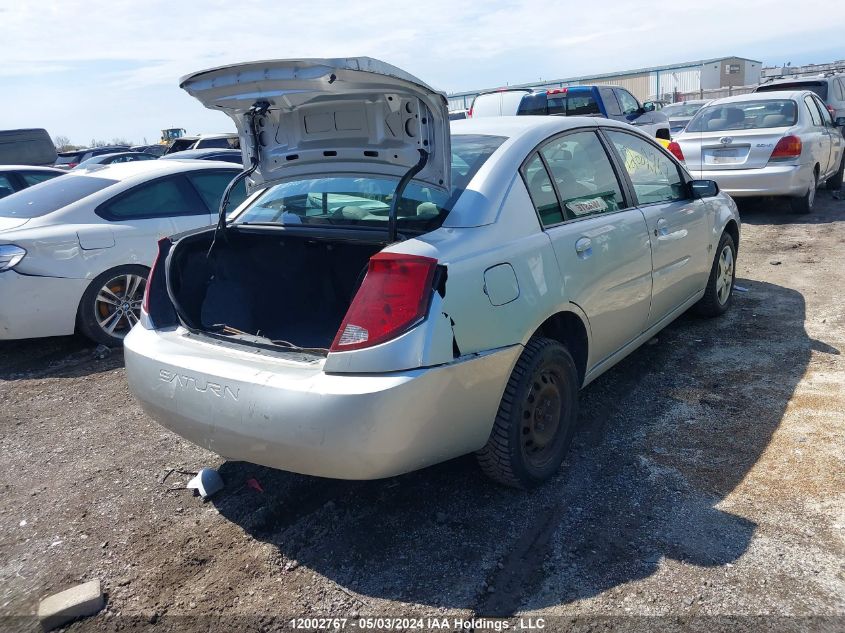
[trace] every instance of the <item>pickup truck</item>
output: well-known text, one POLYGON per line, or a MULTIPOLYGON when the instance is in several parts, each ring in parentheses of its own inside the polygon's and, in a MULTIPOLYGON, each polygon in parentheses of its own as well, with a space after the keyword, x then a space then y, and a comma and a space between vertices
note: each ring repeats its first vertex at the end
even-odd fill
POLYGON ((616 86, 579 85, 546 90, 522 89, 503 89, 482 93, 476 96, 468 113, 471 118, 490 116, 532 115, 583 116, 603 117, 629 123, 642 129, 653 137, 670 140, 669 120, 665 115, 651 107, 645 107, 626 89, 616 86))

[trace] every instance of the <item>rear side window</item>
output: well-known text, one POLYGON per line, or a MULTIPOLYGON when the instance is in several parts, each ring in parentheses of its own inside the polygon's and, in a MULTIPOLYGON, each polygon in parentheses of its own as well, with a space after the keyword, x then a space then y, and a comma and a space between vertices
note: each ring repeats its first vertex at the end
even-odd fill
POLYGON ((62 174, 51 172, 20 172, 19 174, 24 180, 28 187, 51 179, 62 174))
POLYGON ((196 196, 188 183, 182 177, 172 177, 143 184, 109 202, 102 205, 96 210, 98 214, 110 220, 122 220, 204 214, 208 212, 200 199, 196 196))
POLYGON ((547 104, 547 97, 545 93, 539 93, 535 94, 527 94, 522 99, 517 114, 520 115, 545 115, 549 114, 547 104))
POLYGON ((608 157, 597 135, 593 132, 580 132, 570 134, 550 142, 541 149, 541 153, 547 164, 554 178, 566 219, 578 218, 616 211, 625 206, 621 189, 608 157))
POLYGON ((19 192, 13 197, 0 201, 0 217, 34 218, 42 216, 60 209, 114 184, 119 181, 110 179, 80 175, 68 174, 61 177, 52 179, 19 192))
MULTIPOLYGON (((205 203, 212 212, 217 212, 221 200, 226 188, 238 172, 216 172, 214 173, 192 173, 187 176, 199 193, 205 203)), ((245 182, 241 181, 230 195, 228 210, 233 210, 245 200, 246 196, 245 182)))
POLYGON ((592 90, 578 90, 558 93, 552 93, 548 95, 548 114, 553 115, 578 116, 600 115, 601 111, 592 90))
POLYGON ((564 218, 550 177, 539 155, 535 154, 528 162, 523 169, 523 177, 535 208, 538 212, 542 226, 548 226, 560 223, 564 218))
POLYGON ((840 79, 835 80, 836 87, 837 99, 845 102, 845 83, 840 79))
POLYGON ((3 198, 12 194, 16 191, 11 181, 6 175, 0 174, 0 198, 3 198))
POLYGON ((809 112, 813 125, 818 126, 822 126, 822 119, 814 100, 810 96, 806 96, 804 99, 805 104, 809 112))
POLYGON ((83 153, 63 153, 59 154, 55 163, 57 165, 65 165, 73 163, 78 163, 83 153))
POLYGON ((237 142, 238 139, 224 138, 214 138, 210 139, 204 139, 199 141, 196 146, 197 149, 219 148, 232 149, 236 149, 240 146, 237 142))
POLYGON ((648 141, 628 133, 611 130, 605 130, 623 164, 630 178, 640 205, 682 200, 688 197, 684 180, 677 165, 659 148, 648 141))
POLYGON ((821 117, 822 125, 832 126, 833 122, 829 111, 824 103, 820 99, 813 97, 815 103, 821 117))

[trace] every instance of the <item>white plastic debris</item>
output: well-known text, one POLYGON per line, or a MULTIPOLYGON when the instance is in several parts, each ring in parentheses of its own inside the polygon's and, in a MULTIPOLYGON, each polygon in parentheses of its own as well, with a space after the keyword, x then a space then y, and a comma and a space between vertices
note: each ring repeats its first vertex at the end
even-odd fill
POLYGON ((735 284, 734 289, 735 291, 744 293, 749 291, 748 288, 742 286, 736 285, 735 284))
POLYGON ((218 472, 212 468, 203 468, 198 472, 196 476, 189 481, 186 487, 189 489, 194 489, 198 491, 199 495, 203 498, 207 498, 213 495, 224 487, 223 481, 218 472))

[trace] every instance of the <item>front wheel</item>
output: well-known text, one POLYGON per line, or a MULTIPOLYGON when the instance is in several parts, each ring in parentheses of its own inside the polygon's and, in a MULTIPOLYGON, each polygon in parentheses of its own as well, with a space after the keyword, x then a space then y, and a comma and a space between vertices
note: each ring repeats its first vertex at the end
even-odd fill
POLYGON ((728 308, 732 300, 735 275, 736 249, 733 238, 728 233, 724 233, 720 240, 708 280, 705 294, 693 308, 695 312, 703 316, 714 317, 723 314, 728 308))
POLYGON ((565 347, 557 341, 546 338, 532 338, 525 347, 508 381, 488 442, 476 455, 483 471, 495 481, 516 488, 532 488, 551 477, 557 472, 572 441, 576 425, 578 401, 578 374, 573 358, 565 347))
POLYGON ((125 336, 138 321, 149 269, 139 265, 122 265, 104 272, 94 279, 84 293, 78 308, 77 319, 77 326, 80 332, 93 341, 111 347, 120 346, 125 336))

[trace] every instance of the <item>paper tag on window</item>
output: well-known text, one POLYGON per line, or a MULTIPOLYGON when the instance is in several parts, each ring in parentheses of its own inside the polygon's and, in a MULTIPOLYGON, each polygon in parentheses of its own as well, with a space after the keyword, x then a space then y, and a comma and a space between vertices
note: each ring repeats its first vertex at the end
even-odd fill
POLYGON ((591 199, 585 199, 570 201, 565 203, 566 208, 577 216, 598 213, 607 211, 609 207, 603 198, 598 197, 591 199))

